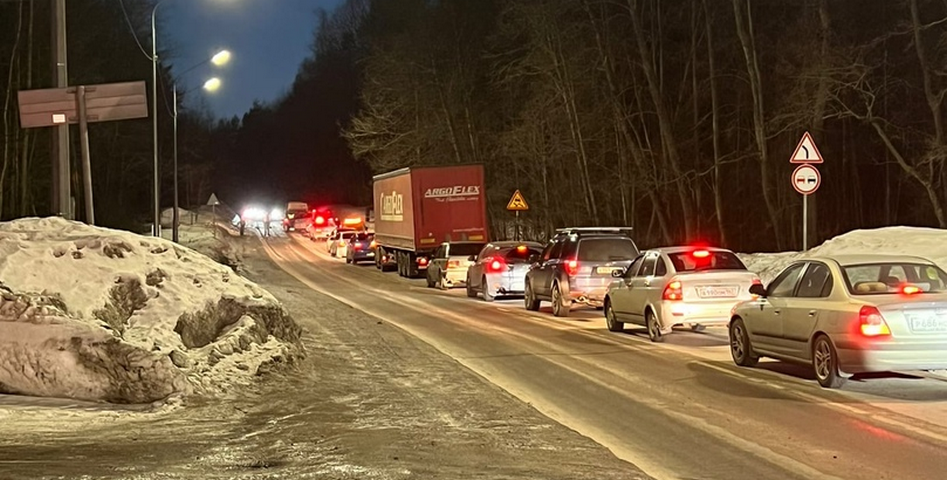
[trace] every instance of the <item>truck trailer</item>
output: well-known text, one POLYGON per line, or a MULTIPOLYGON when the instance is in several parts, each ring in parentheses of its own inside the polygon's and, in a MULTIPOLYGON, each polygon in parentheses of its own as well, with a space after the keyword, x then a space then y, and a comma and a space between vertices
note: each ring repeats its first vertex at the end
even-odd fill
POLYGON ((483 165, 464 165, 425 167, 409 167, 378 175, 373 178, 376 255, 376 267, 383 270, 395 269, 403 277, 416 277, 426 270, 432 255, 442 242, 453 241, 489 242, 483 165))

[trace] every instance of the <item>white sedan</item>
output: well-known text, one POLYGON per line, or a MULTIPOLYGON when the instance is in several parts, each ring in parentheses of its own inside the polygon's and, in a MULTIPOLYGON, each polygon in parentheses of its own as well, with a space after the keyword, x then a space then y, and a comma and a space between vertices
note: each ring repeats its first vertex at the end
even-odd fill
POLYGON ((488 244, 476 255, 471 257, 472 265, 468 268, 466 284, 468 297, 473 298, 480 294, 485 301, 493 301, 496 297, 507 296, 517 296, 525 294, 525 278, 534 260, 540 256, 543 248, 541 244, 534 242, 500 241, 488 244))
POLYGON ((874 372, 947 369, 947 274, 930 260, 909 256, 873 255, 840 255, 802 259, 790 265, 766 288, 755 285, 751 291, 759 297, 735 307, 730 325, 731 354, 735 364, 752 367, 763 356, 811 365, 818 381, 823 387, 838 388, 844 381, 841 371, 852 374, 874 372))
POLYGON ((625 322, 647 326, 649 338, 654 342, 660 342, 675 325, 688 324, 695 330, 701 330, 706 326, 727 326, 732 308, 741 302, 752 298, 749 289, 752 284, 760 283, 759 277, 748 270, 733 252, 721 248, 667 247, 642 252, 627 269, 612 272, 619 279, 610 285, 605 301, 606 324, 610 331, 623 331, 625 322))

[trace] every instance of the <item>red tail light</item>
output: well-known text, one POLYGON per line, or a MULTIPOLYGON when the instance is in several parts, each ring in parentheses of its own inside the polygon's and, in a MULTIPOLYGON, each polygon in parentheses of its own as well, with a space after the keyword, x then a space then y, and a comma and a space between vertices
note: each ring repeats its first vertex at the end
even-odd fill
POLYGON ((500 258, 496 258, 489 262, 488 267, 489 272, 501 272, 506 270, 506 262, 500 258))
POLYGON ((574 260, 569 260, 566 264, 566 272, 568 276, 574 276, 578 274, 579 264, 577 260, 573 259, 574 260))
POLYGON ((860 332, 867 337, 890 336, 891 332, 883 317, 877 307, 865 305, 861 308, 859 314, 860 332))
POLYGON ((358 251, 362 250, 363 246, 362 243, 358 242, 353 244, 354 250, 358 251))
POLYGON ((417 260, 417 264, 421 266, 426 266, 428 263, 428 259, 424 257, 419 257, 417 260))
POLYGON ((668 283, 663 292, 662 296, 663 300, 670 301, 679 301, 683 299, 683 294, 682 285, 680 281, 674 280, 668 283))
POLYGON ((325 218, 321 216, 316 216, 314 221, 316 225, 321 225, 325 224, 325 218))

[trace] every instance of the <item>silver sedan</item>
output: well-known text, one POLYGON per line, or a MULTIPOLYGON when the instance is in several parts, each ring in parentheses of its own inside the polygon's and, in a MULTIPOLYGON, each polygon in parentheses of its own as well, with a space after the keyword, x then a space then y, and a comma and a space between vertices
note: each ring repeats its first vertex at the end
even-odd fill
POLYGON ((762 356, 811 365, 819 384, 827 388, 838 388, 845 382, 841 372, 852 374, 875 372, 947 369, 947 274, 930 260, 911 256, 871 255, 840 255, 802 259, 785 268, 767 288, 755 284, 750 290, 757 298, 739 305, 733 310, 729 331, 732 358, 739 366, 754 366, 762 356))
POLYGON ((525 278, 531 264, 541 253, 543 246, 534 242, 498 241, 486 245, 478 255, 470 257, 473 263, 467 270, 466 284, 468 297, 474 298, 480 293, 484 300, 489 302, 500 296, 523 295, 525 290, 525 278))

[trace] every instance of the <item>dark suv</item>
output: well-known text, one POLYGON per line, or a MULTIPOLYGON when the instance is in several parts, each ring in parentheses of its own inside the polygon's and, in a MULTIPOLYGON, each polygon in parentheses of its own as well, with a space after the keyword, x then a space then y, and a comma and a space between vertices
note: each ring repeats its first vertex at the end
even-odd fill
POLYGON ((638 254, 638 249, 631 237, 631 229, 616 227, 592 227, 588 228, 567 228, 558 230, 526 275, 525 294, 525 305, 528 310, 537 311, 542 301, 551 301, 554 315, 561 317, 568 316, 573 302, 601 308, 609 285, 613 282, 612 271, 625 269, 638 254))

